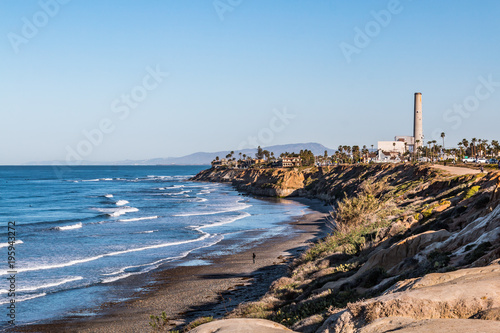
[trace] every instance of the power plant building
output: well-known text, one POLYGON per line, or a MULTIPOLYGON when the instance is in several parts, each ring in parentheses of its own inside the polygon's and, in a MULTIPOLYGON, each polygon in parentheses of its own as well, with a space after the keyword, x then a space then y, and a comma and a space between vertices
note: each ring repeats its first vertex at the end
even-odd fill
MULTIPOLYGON (((418 92, 414 94, 414 113, 413 136, 396 136, 394 141, 379 141, 377 146, 379 154, 385 156, 397 154, 402 155, 408 151, 411 152, 415 152, 418 148, 422 146, 424 142, 423 129, 422 104, 422 94, 418 92)), ((379 156, 378 160, 383 162, 383 158, 379 156)))

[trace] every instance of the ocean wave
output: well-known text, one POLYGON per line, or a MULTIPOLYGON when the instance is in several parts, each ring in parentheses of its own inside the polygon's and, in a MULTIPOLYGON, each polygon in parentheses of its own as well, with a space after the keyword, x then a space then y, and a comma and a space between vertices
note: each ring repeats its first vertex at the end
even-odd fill
POLYGON ((113 198, 113 194, 108 194, 104 195, 104 197, 109 198, 113 198))
POLYGON ((232 223, 238 220, 240 220, 251 216, 252 215, 246 212, 244 212, 238 215, 238 216, 225 219, 221 221, 210 224, 198 226, 190 226, 190 228, 192 228, 196 230, 201 231, 201 229, 216 227, 223 225, 232 223))
MULTIPOLYGON (((158 267, 158 265, 154 263, 153 264, 139 265, 142 266, 146 266, 153 265, 143 270, 136 272, 132 272, 126 273, 111 277, 102 279, 100 282, 104 284, 113 282, 126 278, 130 276, 135 275, 146 273, 158 267)), ((115 275, 120 273, 112 273, 110 274, 104 274, 107 275, 115 275)), ((160 261, 169 260, 172 258, 166 258, 160 261)))
POLYGON ((182 214, 176 214, 172 216, 180 217, 199 216, 210 215, 214 215, 219 214, 247 209, 247 208, 252 207, 252 205, 244 204, 243 205, 239 205, 236 207, 234 207, 219 211, 199 212, 186 213, 182 214))
POLYGON ((59 226, 54 228, 54 229, 59 230, 69 230, 82 228, 82 223, 80 222, 75 224, 67 226, 59 226))
POLYGON ((136 212, 140 210, 134 207, 125 207, 125 208, 118 210, 112 213, 107 214, 111 217, 115 217, 123 215, 130 212, 136 212))
MULTIPOLYGON (((71 277, 57 281, 41 285, 24 288, 17 289, 15 290, 19 292, 34 291, 41 289, 43 289, 55 287, 71 282, 81 280, 84 278, 80 276, 75 276, 77 277, 71 277)), ((8 293, 8 290, 2 289, 4 290, 0 290, 0 294, 8 293)))
MULTIPOLYGON (((8 247, 12 244, 6 243, 0 243, 0 248, 7 247, 8 247)), ((23 241, 21 240, 16 239, 15 243, 13 245, 15 246, 19 244, 23 244, 23 241)))
POLYGON ((98 182, 101 180, 99 179, 91 179, 87 180, 80 180, 83 182, 98 182))
POLYGON ((130 276, 145 273, 157 268, 162 263, 169 260, 175 260, 184 258, 192 252, 196 250, 212 246, 218 243, 225 238, 223 235, 215 235, 214 239, 215 240, 209 243, 189 250, 184 252, 177 256, 173 257, 164 258, 152 263, 133 266, 129 266, 122 268, 117 271, 111 273, 103 274, 103 275, 107 276, 118 275, 116 276, 102 279, 101 282, 104 283, 109 283, 126 278, 130 276), (146 266, 150 266, 145 269, 135 272, 125 272, 128 270, 146 266))
POLYGON ((209 190, 202 190, 198 193, 197 194, 197 195, 206 194, 208 194, 212 192, 209 190))
POLYGON ((146 231, 135 232, 132 234, 146 234, 151 233, 158 232, 158 230, 150 230, 146 231))
POLYGON ((119 219, 118 222, 129 222, 138 221, 147 220, 156 219, 160 217, 158 216, 152 216, 148 217, 141 217, 137 218, 123 219, 119 219))
POLYGON ((111 181, 114 179, 112 178, 102 178, 99 180, 106 181, 111 181))
POLYGON ((118 200, 115 204, 118 206, 123 206, 129 203, 129 201, 125 200, 118 200))
MULTIPOLYGON (((203 235, 195 239, 188 240, 175 242, 164 243, 125 250, 106 253, 99 255, 80 259, 72 260, 67 262, 54 264, 43 265, 31 267, 21 268, 16 269, 18 273, 23 272, 45 270, 66 267, 93 261, 106 257, 113 256, 142 251, 173 246, 184 244, 192 243, 204 240, 210 236, 211 234, 201 231, 203 235)), ((0 275, 6 275, 8 271, 2 271, 0 275)))
POLYGON ((117 217, 125 214, 131 212, 136 212, 140 210, 134 207, 124 206, 126 207, 114 208, 92 208, 92 209, 106 214, 111 217, 117 217))
POLYGON ((185 193, 189 193, 192 191, 190 190, 183 190, 183 191, 171 193, 164 193, 164 195, 174 196, 178 195, 187 194, 185 193))

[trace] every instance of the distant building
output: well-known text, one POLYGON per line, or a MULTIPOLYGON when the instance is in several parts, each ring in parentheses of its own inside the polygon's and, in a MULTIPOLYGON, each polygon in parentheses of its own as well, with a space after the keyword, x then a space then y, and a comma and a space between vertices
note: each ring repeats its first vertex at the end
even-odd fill
POLYGON ((376 159, 373 161, 380 163, 398 163, 402 161, 399 153, 394 151, 387 151, 379 150, 376 159))
POLYGON ((413 151, 414 143, 414 137, 412 136, 396 136, 395 139, 395 141, 399 141, 404 143, 406 146, 406 151, 413 151))
POLYGON ((301 165, 301 158, 299 157, 284 157, 278 160, 278 167, 288 168, 289 167, 300 167, 301 165))
POLYGON ((424 141, 422 115, 422 93, 414 93, 414 111, 413 136, 396 136, 394 141, 378 141, 378 150, 376 162, 389 161, 389 155, 393 159, 396 153, 401 161, 406 151, 411 153, 417 151, 418 147, 422 147, 424 141))
POLYGON ((223 159, 219 160, 213 160, 211 163, 212 167, 216 168, 220 167, 225 166, 227 165, 227 161, 226 159, 223 159))
POLYGON ((221 167, 227 166, 228 167, 235 167, 237 164, 238 163, 234 160, 228 160, 224 158, 223 159, 217 160, 213 160, 211 163, 212 167, 216 168, 221 167))
POLYGON ((377 147, 379 151, 381 150, 387 152, 394 152, 400 154, 404 154, 407 148, 404 141, 378 141, 377 147))

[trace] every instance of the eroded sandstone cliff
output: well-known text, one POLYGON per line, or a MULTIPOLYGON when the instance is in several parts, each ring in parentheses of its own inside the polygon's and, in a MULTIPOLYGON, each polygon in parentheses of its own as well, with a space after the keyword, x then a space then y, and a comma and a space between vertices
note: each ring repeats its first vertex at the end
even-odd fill
POLYGON ((315 244, 290 266, 290 275, 275 282, 266 296, 258 302, 243 304, 229 316, 236 317, 257 317, 277 321, 299 332, 402 332, 439 331, 440 327, 453 327, 455 332, 468 332, 477 327, 486 332, 500 332, 500 172, 474 173, 457 176, 427 165, 349 165, 324 168, 231 170, 206 170, 193 179, 203 181, 229 182, 239 189, 258 195, 277 196, 305 196, 322 199, 332 205, 332 219, 337 226, 330 236, 315 244))

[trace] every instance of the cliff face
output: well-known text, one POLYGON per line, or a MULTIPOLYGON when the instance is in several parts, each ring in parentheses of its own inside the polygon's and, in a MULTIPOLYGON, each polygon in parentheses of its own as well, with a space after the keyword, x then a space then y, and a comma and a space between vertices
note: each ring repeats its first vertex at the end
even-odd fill
POLYGON ((210 169, 201 172, 191 179, 197 181, 201 181, 231 183, 239 190, 258 195, 267 196, 289 197, 294 196, 306 196, 321 199, 327 202, 332 202, 345 196, 357 193, 362 183, 368 179, 374 182, 384 182, 391 181, 397 183, 403 183, 437 176, 438 171, 425 167, 406 165, 393 166, 380 164, 371 166, 362 165, 358 166, 343 165, 332 167, 318 167, 287 169, 210 169))
POLYGON ((193 180, 202 181, 232 183, 237 189, 257 195, 279 197, 297 196, 305 194, 304 189, 305 173, 300 171, 285 169, 245 169, 241 170, 237 169, 209 169, 201 172, 193 178, 193 180))
POLYGON ((455 175, 429 166, 397 165, 359 165, 320 168, 236 170, 204 170, 194 180, 232 183, 236 188, 260 195, 277 196, 306 196, 321 199, 332 204, 332 217, 338 227, 332 234, 314 245, 291 265, 291 275, 275 282, 268 293, 261 301, 243 305, 230 316, 267 318, 286 325, 299 332, 415 332, 411 328, 419 327, 428 331, 437 331, 444 327, 454 327, 455 332, 465 332, 480 327, 486 332, 500 332, 500 171, 455 175))

